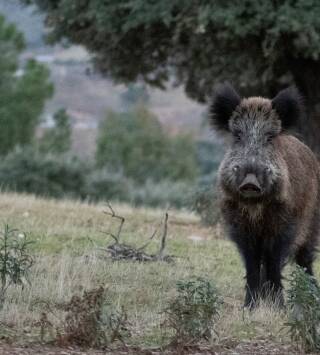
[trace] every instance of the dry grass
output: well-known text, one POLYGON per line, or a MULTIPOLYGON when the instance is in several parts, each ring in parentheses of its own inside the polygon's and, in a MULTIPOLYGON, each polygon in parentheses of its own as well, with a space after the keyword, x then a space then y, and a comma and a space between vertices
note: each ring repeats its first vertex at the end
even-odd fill
MULTIPOLYGON (((220 338, 213 341, 223 343, 245 341, 253 339, 265 339, 281 343, 289 342, 288 334, 283 330, 284 314, 266 304, 251 314, 242 310, 244 274, 240 259, 233 245, 223 238, 221 231, 202 227, 197 217, 187 212, 170 211, 167 252, 179 256, 175 264, 157 263, 112 262, 103 258, 89 239, 94 240, 97 245, 103 246, 111 242, 100 230, 111 230, 117 227, 116 223, 103 214, 104 205, 90 205, 78 202, 45 200, 29 196, 9 194, 2 194, 0 201, 0 224, 7 223, 28 233, 30 238, 36 242, 33 251, 36 255, 36 262, 32 270, 30 287, 10 289, 4 307, 0 312, 1 335, 12 337, 21 342, 37 338, 39 330, 32 326, 40 317, 42 312, 47 312, 51 322, 57 326, 62 316, 54 306, 56 302, 66 302, 76 293, 100 286, 107 287, 115 306, 124 306, 127 311, 132 328, 131 344, 158 345, 163 341, 160 324, 162 320, 160 313, 174 293, 176 281, 193 276, 207 277, 215 282, 225 301, 217 329, 220 338)), ((141 245, 152 233, 163 217, 163 211, 147 209, 134 209, 125 205, 117 205, 113 208, 126 218, 122 239, 135 245, 141 245)), ((154 241, 148 251, 152 252, 159 246, 154 241)))

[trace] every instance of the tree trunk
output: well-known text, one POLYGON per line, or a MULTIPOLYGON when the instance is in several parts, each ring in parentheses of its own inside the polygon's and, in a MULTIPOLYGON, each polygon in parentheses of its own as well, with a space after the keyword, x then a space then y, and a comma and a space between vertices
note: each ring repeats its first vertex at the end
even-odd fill
POLYGON ((306 116, 300 123, 298 128, 298 132, 303 141, 311 148, 316 155, 320 158, 320 61, 316 61, 308 59, 295 58, 291 58, 288 64, 298 89, 302 94, 302 100, 305 106, 306 116))

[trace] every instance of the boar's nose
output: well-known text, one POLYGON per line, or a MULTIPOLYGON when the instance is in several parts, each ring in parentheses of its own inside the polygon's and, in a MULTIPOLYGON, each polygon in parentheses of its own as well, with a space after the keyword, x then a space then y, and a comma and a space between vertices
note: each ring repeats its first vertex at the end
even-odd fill
POLYGON ((250 173, 246 175, 246 176, 239 187, 240 191, 241 192, 245 194, 260 194, 262 189, 257 179, 256 175, 250 173))

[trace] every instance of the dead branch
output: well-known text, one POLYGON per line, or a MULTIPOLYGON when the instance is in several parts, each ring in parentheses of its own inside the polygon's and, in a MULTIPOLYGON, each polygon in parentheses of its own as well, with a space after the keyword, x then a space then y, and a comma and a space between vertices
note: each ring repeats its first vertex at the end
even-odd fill
POLYGON ((163 259, 163 255, 166 244, 167 231, 168 219, 168 212, 165 213, 165 214, 163 226, 163 231, 162 235, 160 248, 158 256, 158 259, 161 260, 163 259))
POLYGON ((113 209, 110 203, 111 202, 107 202, 107 206, 110 208, 108 209, 112 212, 104 211, 105 214, 109 215, 113 218, 116 218, 120 220, 120 226, 119 224, 117 235, 115 235, 111 233, 107 232, 108 233, 104 232, 104 233, 111 236, 115 241, 115 243, 119 244, 120 233, 121 235, 122 228, 125 222, 125 218, 122 216, 117 215, 113 209))
POLYGON ((144 250, 150 243, 156 235, 158 230, 156 228, 153 233, 147 242, 141 247, 137 249, 139 251, 144 250))
POLYGON ((119 238, 117 237, 113 234, 109 232, 101 231, 100 229, 100 232, 108 236, 110 236, 114 239, 115 243, 115 244, 119 244, 119 238))
POLYGON ((122 216, 116 214, 112 207, 110 203, 108 203, 109 211, 104 211, 104 213, 112 217, 121 220, 118 229, 117 234, 115 235, 109 232, 101 232, 112 237, 116 243, 109 245, 105 248, 98 248, 101 250, 108 252, 112 260, 116 261, 123 260, 132 260, 141 262, 156 261, 163 261, 170 262, 174 261, 173 256, 164 255, 166 245, 166 241, 168 228, 168 212, 165 213, 163 224, 163 229, 160 247, 158 254, 148 254, 144 251, 145 249, 155 237, 157 235, 158 229, 155 229, 152 235, 148 238, 147 242, 140 247, 136 248, 130 245, 119 242, 121 234, 122 228, 125 222, 125 218, 122 216))

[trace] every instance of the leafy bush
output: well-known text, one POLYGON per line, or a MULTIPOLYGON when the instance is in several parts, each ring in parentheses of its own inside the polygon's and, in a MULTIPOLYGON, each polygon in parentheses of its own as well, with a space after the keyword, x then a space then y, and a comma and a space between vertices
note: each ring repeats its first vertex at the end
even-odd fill
POLYGON ((3 231, 0 235, 0 276, 1 280, 0 297, 0 305, 2 306, 7 291, 10 285, 14 284, 19 285, 23 285, 24 280, 28 280, 28 274, 32 265, 33 265, 34 261, 28 250, 29 245, 31 242, 27 240, 26 235, 14 229, 10 229, 6 224, 3 231))
POLYGON ((191 183, 166 181, 155 182, 149 180, 142 184, 138 184, 132 179, 126 178, 120 172, 114 173, 110 172, 106 169, 94 170, 89 176, 88 174, 85 192, 87 198, 97 201, 108 201, 112 200, 116 201, 127 202, 137 206, 164 207, 170 206, 177 208, 189 207, 192 199, 192 187, 191 183))
POLYGON ((195 146, 192 140, 189 136, 182 136, 170 137, 166 135, 156 116, 151 113, 143 106, 139 106, 131 111, 122 113, 110 112, 100 127, 97 142, 97 147, 96 158, 98 166, 118 171, 122 171, 125 176, 133 179, 139 183, 143 183, 149 179, 155 181, 159 181, 164 179, 171 180, 179 180, 192 181, 195 177, 197 173, 197 169, 195 151, 195 146))
POLYGON ((143 205, 154 207, 169 207, 167 206, 178 208, 189 207, 191 199, 192 193, 192 185, 189 183, 181 182, 163 181, 156 183, 149 180, 143 185, 136 187, 131 190, 130 201, 133 204, 138 206, 143 205))
POLYGON ((56 197, 87 198, 96 201, 116 200, 131 203, 137 205, 144 205, 154 207, 160 207, 171 206, 179 208, 188 206, 190 202, 191 190, 191 185, 185 182, 173 182, 169 181, 153 182, 149 180, 144 184, 139 184, 132 179, 124 177, 122 173, 109 171, 105 168, 95 170, 89 165, 75 157, 68 155, 61 155, 43 154, 31 148, 27 149, 17 149, 2 160, 0 164, 0 184, 3 189, 11 191, 31 193, 42 196, 56 197))
POLYGON ((291 274, 288 293, 288 298, 289 320, 286 324, 289 328, 291 337, 293 341, 297 341, 303 346, 306 351, 313 351, 320 350, 320 289, 316 282, 315 278, 309 275, 300 267, 296 267, 292 274, 291 274))
POLYGON ((174 341, 178 343, 183 343, 184 345, 196 343, 202 339, 209 339, 212 334, 216 320, 219 314, 219 309, 222 303, 222 301, 216 289, 210 281, 202 278, 195 278, 197 279, 186 280, 177 282, 177 296, 173 299, 165 310, 165 315, 166 317, 165 324, 169 325, 175 332, 174 341))
POLYGON ((131 194, 133 190, 133 183, 130 179, 126 178, 119 172, 110 172, 106 169, 100 169, 92 171, 88 176, 86 183, 86 191, 87 197, 96 201, 103 200, 129 201, 131 194))
POLYGON ((67 155, 58 157, 50 154, 41 154, 30 148, 28 149, 18 149, 11 153, 2 160, 0 164, 0 185, 5 189, 12 191, 32 193, 43 196, 62 197, 66 196, 77 197, 82 196, 85 185, 85 178, 88 170, 88 166, 77 158, 67 155))

